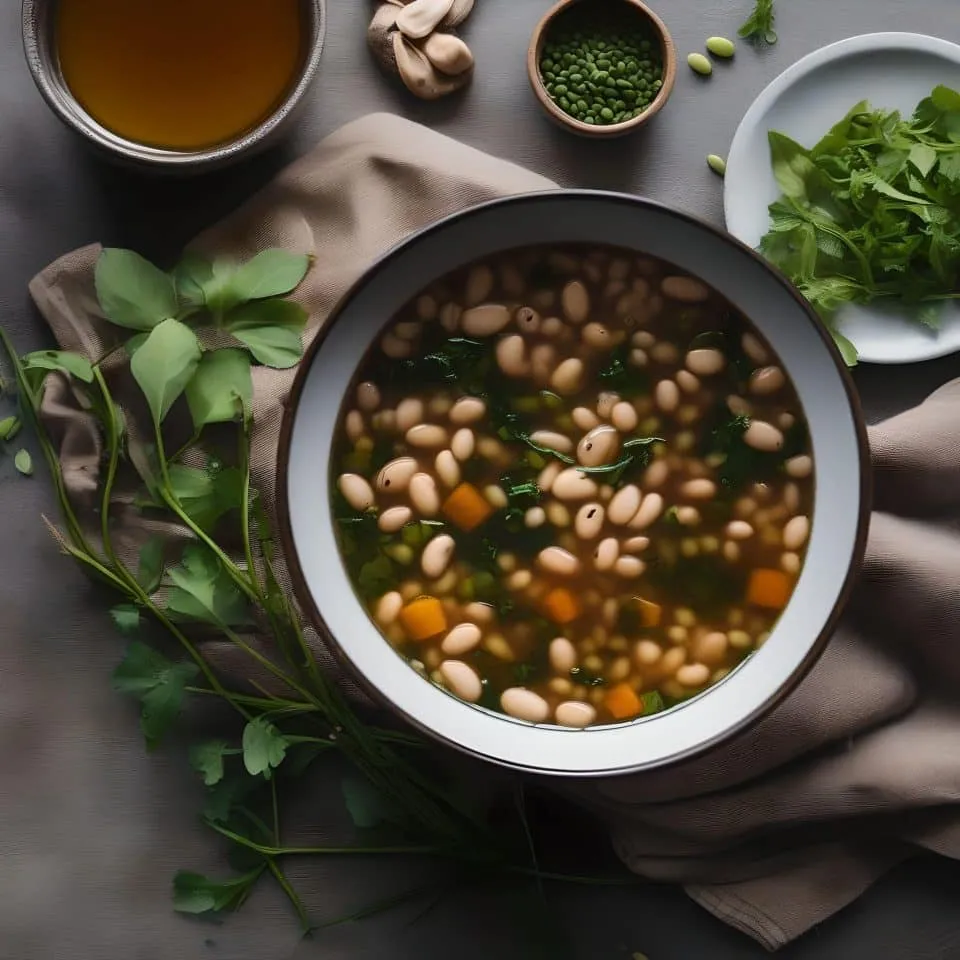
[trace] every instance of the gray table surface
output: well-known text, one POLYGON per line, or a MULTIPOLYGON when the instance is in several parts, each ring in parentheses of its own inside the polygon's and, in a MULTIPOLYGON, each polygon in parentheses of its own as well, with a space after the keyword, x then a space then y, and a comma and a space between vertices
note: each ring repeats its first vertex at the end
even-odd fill
MULTIPOLYGON (((175 751, 145 757, 131 706, 111 692, 108 679, 119 649, 101 601, 44 534, 38 515, 54 511, 49 486, 42 476, 23 482, 5 457, 0 469, 0 960, 191 960, 196 957, 267 960, 295 957, 404 958, 442 956, 455 950, 463 959, 534 957, 512 920, 511 895, 479 890, 452 897, 420 920, 410 908, 333 930, 303 944, 278 891, 265 887, 242 913, 218 927, 176 916, 169 905, 169 877, 178 866, 217 867, 220 850, 195 822, 199 788, 175 751)), ((656 123, 632 138, 604 144, 575 140, 543 120, 526 85, 524 56, 530 32, 546 0, 480 0, 465 33, 477 57, 476 79, 466 93, 435 104, 421 104, 377 74, 363 44, 369 2, 330 0, 328 40, 305 119, 285 146, 241 168, 187 183, 145 181, 104 166, 58 125, 34 90, 21 54, 17 0, 0 4, 0 319, 22 350, 45 343, 45 329, 27 300, 26 283, 33 273, 62 252, 92 240, 135 247, 148 255, 169 259, 190 236, 265 182, 276 169, 346 121, 373 111, 394 111, 550 176, 561 184, 639 192, 722 223, 720 183, 704 166, 705 153, 725 152, 742 113, 767 82, 796 59, 825 43, 860 33, 891 30, 923 32, 960 40, 955 0, 777 0, 780 43, 766 51, 743 50, 706 85, 681 66, 673 99, 656 123)), ((898 870, 846 911, 782 953, 788 959, 960 958, 959 865, 926 858, 898 870)), ((702 913, 677 890, 651 886, 639 890, 551 889, 558 924, 579 957, 620 960, 641 949, 654 960, 736 960, 764 955, 758 946, 702 913)), ((914 403, 960 370, 956 357, 909 367, 860 369, 856 377, 871 421, 914 403)), ((708 34, 733 35, 751 0, 675 0, 657 5, 683 54, 700 48, 708 34)), ((403 885, 402 870, 353 863, 331 866, 313 909, 332 917, 403 885)))

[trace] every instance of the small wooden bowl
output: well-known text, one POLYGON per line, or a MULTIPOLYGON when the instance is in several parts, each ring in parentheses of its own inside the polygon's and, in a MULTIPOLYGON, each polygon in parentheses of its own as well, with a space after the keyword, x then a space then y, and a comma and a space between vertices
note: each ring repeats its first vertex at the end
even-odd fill
POLYGON ((588 124, 567 113, 550 98, 539 69, 543 46, 556 19, 577 4, 599 6, 596 0, 560 0, 557 4, 544 15, 534 30, 528 49, 527 66, 530 83, 539 102, 550 117, 560 125, 579 135, 600 139, 622 136, 639 128, 661 110, 672 92, 676 73, 676 55, 674 43, 663 21, 641 0, 603 0, 607 8, 619 5, 632 8, 638 16, 646 21, 653 35, 659 40, 662 65, 661 88, 655 98, 642 113, 628 120, 614 124, 588 124))

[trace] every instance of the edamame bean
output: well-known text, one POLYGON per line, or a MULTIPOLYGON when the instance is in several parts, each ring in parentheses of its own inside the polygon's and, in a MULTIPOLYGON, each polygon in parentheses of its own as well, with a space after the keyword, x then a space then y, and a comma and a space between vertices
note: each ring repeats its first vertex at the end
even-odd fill
POLYGON ((721 36, 712 36, 707 39, 706 44, 706 49, 715 56, 726 59, 734 56, 735 50, 735 45, 733 41, 721 36))
POLYGON ((690 53, 687 58, 687 63, 693 71, 702 76, 709 76, 712 72, 713 68, 708 58, 702 54, 698 53, 690 53))
POLYGON ((714 154, 710 154, 706 156, 706 161, 711 170, 719 176, 725 176, 726 168, 726 161, 722 156, 714 154))

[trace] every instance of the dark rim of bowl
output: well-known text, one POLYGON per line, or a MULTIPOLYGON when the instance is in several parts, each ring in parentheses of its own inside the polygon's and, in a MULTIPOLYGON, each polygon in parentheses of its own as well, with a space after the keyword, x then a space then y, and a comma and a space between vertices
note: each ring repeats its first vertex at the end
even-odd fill
MULTIPOLYGON (((854 420, 860 466, 860 506, 850 563, 837 599, 817 638, 785 683, 758 709, 722 733, 657 765, 660 769, 701 754, 737 736, 782 703, 808 673, 823 652, 849 600, 860 571, 865 552, 872 504, 873 483, 869 465, 869 446, 861 402, 849 370, 819 317, 786 276, 751 248, 723 230, 695 216, 654 200, 608 191, 558 189, 510 196, 485 202, 448 215, 410 234, 375 260, 342 295, 304 354, 285 403, 278 446, 275 482, 280 541, 295 594, 302 607, 340 663, 376 703, 383 704, 429 738, 469 755, 503 766, 498 758, 474 751, 403 711, 357 670, 328 627, 305 580, 294 544, 287 489, 287 475, 292 432, 303 388, 314 359, 331 329, 341 318, 347 305, 370 278, 425 235, 444 230, 450 223, 473 217, 500 206, 517 206, 547 198, 570 197, 651 208, 707 232, 724 243, 744 252, 776 278, 789 296, 799 305, 828 349, 846 393, 854 420)), ((554 776, 571 776, 563 771, 539 771, 554 776)), ((620 769, 608 775, 628 774, 631 769, 620 769)))
POLYGON ((35 85, 52 111, 63 123, 95 146, 119 159, 160 170, 199 171, 226 164, 266 145, 298 106, 316 75, 326 33, 326 0, 301 0, 301 4, 309 12, 310 28, 297 78, 268 116, 234 140, 194 151, 177 151, 141 144, 113 133, 88 113, 74 96, 61 75, 55 43, 52 39, 53 17, 59 0, 23 0, 21 18, 24 53, 35 85))

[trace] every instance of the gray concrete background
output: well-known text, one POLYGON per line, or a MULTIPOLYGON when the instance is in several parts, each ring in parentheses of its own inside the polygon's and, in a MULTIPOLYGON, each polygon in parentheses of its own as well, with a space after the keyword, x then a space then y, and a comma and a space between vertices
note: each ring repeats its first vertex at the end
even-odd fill
MULTIPOLYGON (((169 907, 169 878, 177 867, 220 867, 219 849, 196 823, 199 787, 175 750, 145 757, 131 706, 110 691, 108 676, 120 652, 102 600, 45 536, 38 516, 54 510, 46 478, 19 479, 5 457, 0 470, 0 960, 285 960, 289 958, 424 958, 456 953, 465 960, 540 957, 523 932, 529 909, 514 893, 474 888, 452 896, 422 918, 410 907, 299 943, 293 919, 277 892, 266 884, 242 913, 218 927, 179 917, 169 907)), ((830 41, 880 29, 925 32, 960 41, 956 0, 777 0, 779 44, 765 51, 743 49, 706 84, 681 66, 673 99, 655 123, 631 138, 609 143, 578 141, 549 124, 539 112, 526 84, 524 58, 528 37, 547 0, 480 0, 464 32, 478 59, 475 82, 464 94, 435 104, 420 104, 377 73, 363 44, 370 4, 362 0, 331 0, 326 48, 305 117, 287 145, 249 165, 186 183, 146 181, 100 164, 55 122, 31 84, 21 53, 18 0, 0 0, 0 319, 22 351, 45 344, 45 331, 27 299, 26 284, 33 273, 62 252, 89 241, 136 247, 149 256, 169 259, 191 235, 246 196, 284 163, 345 122, 372 111, 394 111, 550 176, 563 185, 605 188, 645 194, 721 223, 720 183, 703 165, 706 152, 725 153, 740 116, 765 84, 797 58, 830 41)), ((700 912, 678 890, 650 886, 632 890, 566 889, 548 891, 561 936, 583 960, 625 960, 641 949, 653 960, 739 960, 764 955, 756 945, 700 912)), ((927 859, 901 868, 846 911, 781 954, 787 960, 960 958, 960 865, 927 859)), ((336 916, 404 887, 407 867, 354 863, 325 865, 311 907, 320 916, 336 916)), ((856 376, 871 420, 902 409, 960 371, 960 360, 954 357, 913 367, 860 369, 856 376)), ((711 34, 733 35, 751 0, 673 0, 656 3, 684 56, 711 34)))

